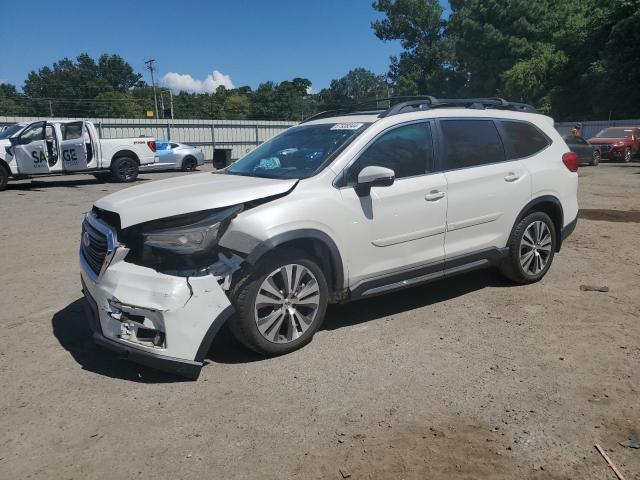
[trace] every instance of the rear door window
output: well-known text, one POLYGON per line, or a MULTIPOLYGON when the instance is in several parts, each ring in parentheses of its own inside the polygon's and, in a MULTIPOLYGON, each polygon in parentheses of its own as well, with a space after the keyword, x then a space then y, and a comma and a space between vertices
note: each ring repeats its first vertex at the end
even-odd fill
POLYGON ((492 120, 453 119, 453 120, 440 120, 440 127, 442 134, 444 156, 444 169, 449 170, 472 167, 505 161, 506 157, 503 144, 496 126, 492 120))
MULTIPOLYGON (((550 143, 549 138, 536 127, 528 122, 516 121, 508 121, 502 120, 501 123, 502 128, 510 147, 509 157, 512 159, 522 158, 531 156, 545 149, 550 143)), ((578 136, 570 135, 571 140, 566 143, 579 144, 585 144, 578 136)))
POLYGON ((69 140, 78 139, 82 136, 83 132, 83 122, 75 122, 71 123, 62 123, 60 126, 62 133, 63 140, 69 140))

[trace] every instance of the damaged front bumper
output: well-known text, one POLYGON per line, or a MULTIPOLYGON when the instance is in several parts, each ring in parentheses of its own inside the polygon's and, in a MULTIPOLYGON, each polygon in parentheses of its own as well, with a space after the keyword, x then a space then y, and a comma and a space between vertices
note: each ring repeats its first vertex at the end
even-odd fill
POLYGON ((176 276, 160 273, 152 269, 125 262, 126 249, 116 250, 108 266, 96 277, 80 252, 80 257, 83 292, 86 298, 87 310, 94 341, 98 344, 115 351, 138 363, 193 379, 197 378, 214 337, 234 311, 224 290, 225 280, 212 274, 192 277, 176 276))

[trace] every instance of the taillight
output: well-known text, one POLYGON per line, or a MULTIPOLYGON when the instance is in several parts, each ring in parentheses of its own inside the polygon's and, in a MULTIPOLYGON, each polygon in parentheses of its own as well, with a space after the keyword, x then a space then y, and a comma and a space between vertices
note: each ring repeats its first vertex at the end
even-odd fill
POLYGON ((156 152, 156 141, 154 140, 150 141, 147 141, 147 144, 151 151, 156 152))
POLYGON ((566 167, 572 172, 577 172, 579 167, 579 159, 578 155, 574 152, 568 152, 562 155, 562 160, 566 167))

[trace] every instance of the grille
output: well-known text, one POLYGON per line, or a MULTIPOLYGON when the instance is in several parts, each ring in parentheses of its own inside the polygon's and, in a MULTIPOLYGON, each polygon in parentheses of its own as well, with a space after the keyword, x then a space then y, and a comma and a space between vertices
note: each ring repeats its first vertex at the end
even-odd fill
POLYGON ((85 219, 82 226, 81 251, 84 258, 89 266, 96 275, 99 275, 106 256, 108 252, 108 243, 106 235, 96 229, 85 219))
POLYGON ((600 145, 600 148, 601 152, 607 152, 611 151, 612 147, 611 145, 600 145))

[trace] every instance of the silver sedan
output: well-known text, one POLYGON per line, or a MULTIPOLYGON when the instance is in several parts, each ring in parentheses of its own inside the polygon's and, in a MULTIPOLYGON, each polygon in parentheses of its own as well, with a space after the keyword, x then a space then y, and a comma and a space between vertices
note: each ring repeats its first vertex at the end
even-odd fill
POLYGON ((204 153, 200 148, 175 142, 157 140, 156 143, 156 153, 158 157, 158 161, 152 164, 140 168, 141 171, 174 169, 179 169, 183 171, 192 171, 204 164, 204 153))

